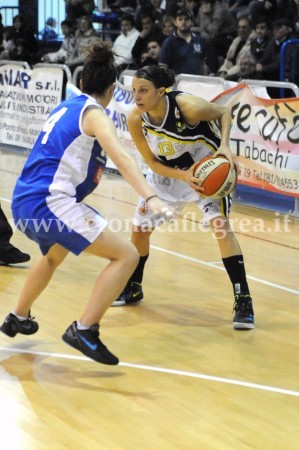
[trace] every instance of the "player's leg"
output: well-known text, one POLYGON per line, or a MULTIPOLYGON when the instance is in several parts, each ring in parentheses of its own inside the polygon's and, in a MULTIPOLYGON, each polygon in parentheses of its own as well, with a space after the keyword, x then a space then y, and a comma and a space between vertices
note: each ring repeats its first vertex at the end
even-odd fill
POLYGON ((98 277, 96 281, 87 304, 79 320, 72 323, 61 338, 70 345, 89 357, 101 363, 112 365, 118 364, 118 358, 109 351, 99 338, 100 321, 107 309, 115 298, 120 294, 126 283, 130 275, 136 267, 139 256, 137 249, 127 240, 123 237, 107 229, 101 234, 85 251, 91 254, 108 259, 110 261, 98 277))
POLYGON ((39 258, 30 270, 24 284, 17 304, 13 312, 8 315, 0 328, 2 332, 10 337, 14 337, 17 333, 26 334, 24 335, 34 334, 38 329, 38 325, 30 315, 30 310, 34 302, 46 287, 51 279, 53 274, 58 266, 62 263, 69 252, 58 244, 52 246, 47 254, 39 258))
POLYGON ((250 329, 254 328, 254 315, 251 297, 247 281, 246 273, 242 251, 235 235, 231 229, 228 217, 231 200, 228 196, 220 200, 204 199, 200 205, 204 214, 205 220, 210 220, 211 226, 218 243, 223 263, 230 279, 233 287, 235 301, 234 306, 234 312, 233 325, 235 329, 250 329))
POLYGON ((115 298, 121 293, 128 279, 136 267, 139 257, 138 251, 132 243, 122 236, 115 233, 105 228, 105 231, 99 236, 95 242, 86 249, 86 252, 110 260, 108 264, 98 277, 85 310, 80 319, 81 325, 89 326, 96 322, 99 322, 107 309, 115 298))
POLYGON ((150 226, 145 227, 141 224, 145 222, 149 223, 150 219, 151 213, 144 203, 144 199, 139 198, 133 221, 133 228, 131 237, 131 241, 135 246, 139 253, 139 258, 138 265, 129 279, 122 293, 112 304, 112 306, 124 306, 139 303, 143 298, 143 294, 142 283, 145 264, 149 256, 150 244, 150 237, 154 229, 149 227, 150 226))

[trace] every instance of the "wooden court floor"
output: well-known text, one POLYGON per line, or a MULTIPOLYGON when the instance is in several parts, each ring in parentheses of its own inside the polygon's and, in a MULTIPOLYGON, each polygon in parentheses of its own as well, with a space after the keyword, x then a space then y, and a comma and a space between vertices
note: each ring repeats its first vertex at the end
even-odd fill
MULTIPOLYGON (((233 298, 230 283, 223 269, 216 242, 207 228, 201 225, 199 214, 191 205, 173 228, 163 226, 153 234, 151 255, 147 265, 144 283, 145 299, 140 305, 109 309, 102 323, 102 339, 120 359, 120 365, 115 367, 104 366, 89 360, 63 343, 60 338, 67 326, 79 316, 98 273, 106 263, 88 255, 77 257, 70 255, 55 275, 50 285, 37 302, 32 312, 39 322, 41 330, 32 337, 18 336, 12 340, 0 333, 0 397, 1 401, 0 444, 1 450, 221 450, 299 450, 299 375, 298 354, 299 305, 299 219, 234 204, 231 216, 233 226, 243 250, 256 314, 256 329, 249 331, 236 331, 232 329, 233 298)), ((113 230, 121 227, 127 238, 137 196, 125 182, 117 176, 105 176, 99 189, 87 201, 110 219, 113 230)), ((15 267, 0 267, 0 312, 1 322, 14 305, 29 268, 30 263, 15 267)), ((22 158, 2 153, 0 157, 0 196, 3 209, 10 218, 10 201, 16 176, 23 162, 22 158)), ((31 255, 33 262, 39 254, 37 246, 20 233, 15 231, 12 242, 31 255)))

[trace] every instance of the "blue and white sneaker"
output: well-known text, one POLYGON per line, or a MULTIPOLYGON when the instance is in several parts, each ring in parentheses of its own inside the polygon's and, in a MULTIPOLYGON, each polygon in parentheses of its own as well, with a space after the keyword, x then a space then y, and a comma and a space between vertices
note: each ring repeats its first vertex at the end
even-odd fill
POLYGON ((116 365, 119 363, 119 359, 109 351, 99 338, 99 324, 92 325, 89 329, 85 330, 77 330, 77 321, 74 321, 68 328, 62 337, 63 341, 74 348, 78 350, 90 358, 98 362, 109 365, 116 365))

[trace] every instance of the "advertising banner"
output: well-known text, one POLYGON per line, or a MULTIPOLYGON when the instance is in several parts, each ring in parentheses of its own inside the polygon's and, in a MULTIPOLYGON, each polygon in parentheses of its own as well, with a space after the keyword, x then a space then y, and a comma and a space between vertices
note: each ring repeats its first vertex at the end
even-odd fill
POLYGON ((233 153, 237 155, 239 164, 239 171, 238 182, 270 191, 299 198, 299 98, 292 98, 275 100, 256 97, 247 85, 239 85, 234 88, 219 95, 214 101, 231 107, 233 122, 231 133, 230 147, 233 153))
POLYGON ((27 148, 31 149, 49 114, 61 101, 62 97, 62 91, 63 71, 58 68, 38 68, 30 70, 15 66, 4 65, 0 67, 0 143, 8 144, 14 146, 27 148))

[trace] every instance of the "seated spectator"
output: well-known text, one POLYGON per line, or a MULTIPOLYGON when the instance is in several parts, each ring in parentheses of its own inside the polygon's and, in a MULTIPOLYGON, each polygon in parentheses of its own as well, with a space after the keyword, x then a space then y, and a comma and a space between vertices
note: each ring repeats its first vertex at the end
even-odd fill
POLYGON ((198 15, 198 21, 200 25, 200 33, 207 43, 207 62, 210 72, 217 73, 219 66, 219 57, 221 57, 223 61, 233 40, 237 35, 237 22, 234 16, 220 0, 202 0, 198 15))
POLYGON ((191 32, 192 20, 190 12, 185 9, 177 10, 175 21, 176 31, 163 42, 159 59, 159 64, 167 65, 171 69, 177 74, 187 74, 202 75, 206 74, 206 42, 198 33, 191 32))
POLYGON ((130 15, 125 14, 121 19, 121 32, 119 36, 115 40, 113 44, 113 49, 116 54, 115 61, 116 64, 125 68, 133 63, 132 50, 136 41, 139 36, 139 31, 135 27, 135 23, 134 18, 130 15))
POLYGON ((258 17, 261 16, 265 16, 271 21, 275 20, 277 17, 278 10, 277 5, 277 1, 275 0, 253 0, 250 4, 250 14, 252 22, 255 23, 258 17))
POLYGON ((94 0, 65 0, 66 6, 66 18, 74 23, 76 23, 77 19, 78 19, 83 16, 87 16, 91 14, 95 8, 95 4, 94 0))
POLYGON ((18 39, 23 39, 24 43, 24 47, 27 52, 30 53, 30 58, 33 63, 37 62, 39 55, 38 56, 39 48, 38 43, 32 30, 27 27, 25 17, 21 13, 13 17, 13 26, 11 30, 13 42, 15 46, 18 39))
POLYGON ((147 50, 147 43, 149 39, 155 38, 163 40, 164 36, 161 28, 155 24, 153 16, 149 13, 145 13, 141 18, 142 24, 142 29, 139 36, 136 41, 132 49, 132 53, 134 64, 138 67, 140 63, 140 58, 142 53, 147 50))
POLYGON ((2 42, 0 48, 0 60, 10 59, 10 51, 12 51, 15 47, 14 41, 12 35, 12 27, 6 27, 3 32, 3 37, 2 42))
MULTIPOLYGON (((264 52, 263 58, 258 62, 256 67, 257 71, 261 74, 263 79, 267 80, 280 81, 280 50, 283 44, 286 40, 290 39, 294 36, 291 22, 286 19, 277 19, 273 24, 273 36, 267 47, 264 52)), ((272 98, 279 98, 280 96, 279 90, 273 88, 269 88, 268 91, 272 98)), ((290 46, 286 53, 286 60, 289 60, 291 51, 290 46)))
POLYGON ((255 37, 255 32, 252 28, 250 21, 248 17, 243 17, 238 20, 238 35, 233 41, 229 48, 224 62, 218 70, 218 75, 226 79, 226 78, 230 79, 233 77, 238 77, 240 69, 239 64, 240 57, 245 53, 250 53, 250 44, 251 40, 255 37))
POLYGON ((256 36, 250 40, 250 52, 255 58, 258 63, 263 57, 265 50, 273 36, 272 31, 272 27, 271 29, 270 22, 264 17, 260 17, 256 19, 254 28, 255 30, 256 36))
POLYGON ((9 59, 15 61, 25 61, 30 65, 32 65, 31 55, 26 48, 26 44, 24 40, 25 39, 19 38, 16 42, 13 49, 9 53, 9 59))
POLYGON ((156 39, 152 39, 148 41, 147 47, 147 51, 146 55, 143 55, 143 60, 141 63, 140 67, 144 67, 145 66, 154 64, 158 65, 159 57, 161 49, 162 41, 160 41, 156 39))
POLYGON ((238 74, 229 78, 232 81, 237 81, 239 82, 245 79, 258 80, 262 79, 262 75, 258 72, 256 70, 256 66, 257 62, 255 58, 252 54, 248 53, 244 53, 240 58, 239 61, 239 65, 240 69, 238 74))
POLYGON ((69 67, 72 72, 76 69, 75 68, 83 64, 85 57, 82 52, 83 48, 90 44, 97 38, 97 34, 90 20, 87 16, 82 16, 78 21, 78 28, 75 34, 75 43, 73 53, 65 60, 65 64, 69 67))
POLYGON ((164 15, 162 19, 162 31, 165 39, 167 37, 174 32, 175 28, 174 21, 173 17, 164 15))
POLYGON ((51 17, 49 17, 46 22, 45 27, 44 29, 40 31, 39 35, 39 39, 43 41, 49 42, 54 41, 58 39, 58 34, 56 31, 56 29, 57 23, 55 19, 51 17))
POLYGON ((70 20, 65 20, 61 22, 62 35, 64 35, 64 39, 60 48, 57 52, 53 52, 45 54, 41 59, 42 62, 63 63, 71 57, 74 51, 75 43, 75 38, 73 32, 73 24, 70 20))

